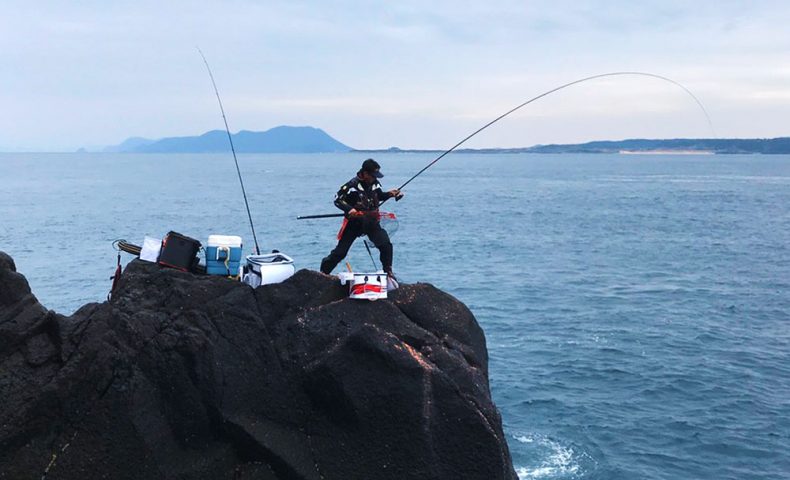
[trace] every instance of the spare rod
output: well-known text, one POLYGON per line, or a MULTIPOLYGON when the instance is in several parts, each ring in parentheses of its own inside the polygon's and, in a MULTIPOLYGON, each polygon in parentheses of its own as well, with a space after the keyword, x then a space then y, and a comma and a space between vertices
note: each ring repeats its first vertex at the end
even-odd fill
POLYGON ((205 56, 198 46, 196 47, 204 62, 211 80, 219 105, 233 156, 238 176, 242 191, 250 225, 255 245, 255 253, 260 256, 260 251, 255 232, 254 226, 246 193, 236 154, 228 124, 224 110, 213 75, 205 56))

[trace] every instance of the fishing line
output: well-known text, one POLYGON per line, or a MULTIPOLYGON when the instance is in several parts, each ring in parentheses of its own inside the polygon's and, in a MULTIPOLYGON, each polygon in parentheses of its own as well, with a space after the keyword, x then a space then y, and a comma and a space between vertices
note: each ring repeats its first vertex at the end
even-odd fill
POLYGON ((632 71, 626 71, 624 72, 615 72, 600 74, 583 78, 567 83, 543 93, 524 102, 501 115, 483 126, 468 136, 440 155, 399 187, 398 190, 402 189, 417 177, 445 156, 450 153, 470 139, 490 126, 525 106, 541 98, 576 84, 604 77, 632 75, 656 78, 670 83, 679 87, 692 97, 704 114, 712 133, 714 137, 716 136, 714 128, 706 109, 696 96, 687 88, 681 84, 673 80, 663 76, 651 73, 632 71))
POLYGON ((213 75, 205 56, 198 46, 196 47, 204 62, 211 80, 219 105, 222 115, 235 164, 243 195, 255 245, 255 251, 256 255, 261 255, 256 236, 244 185, 230 131, 224 110, 213 75))
MULTIPOLYGON (((499 116, 481 127, 444 152, 428 164, 399 187, 398 190, 401 190, 412 181, 444 157, 484 130, 506 117, 520 109, 544 97, 574 85, 585 82, 605 77, 622 76, 642 76, 654 78, 662 80, 672 84, 680 88, 690 96, 701 109, 714 136, 716 135, 713 125, 707 111, 701 102, 688 88, 676 81, 660 75, 645 72, 631 71, 623 71, 621 72, 613 72, 595 75, 576 80, 562 85, 547 91, 524 102, 499 116)), ((345 214, 326 214, 318 215, 298 216, 297 219, 310 219, 321 218, 340 217, 345 214)), ((387 201, 383 200, 380 205, 387 201)))

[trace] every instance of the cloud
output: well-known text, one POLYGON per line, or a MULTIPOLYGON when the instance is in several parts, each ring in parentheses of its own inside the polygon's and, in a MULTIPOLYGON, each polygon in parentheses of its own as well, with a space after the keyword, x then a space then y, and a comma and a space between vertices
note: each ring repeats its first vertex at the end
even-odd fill
MULTIPOLYGON (((643 70, 677 79, 700 97, 726 131, 744 134, 779 132, 788 113, 786 53, 790 47, 790 32, 786 27, 790 6, 783 2, 700 1, 594 2, 500 0, 491 2, 406 0, 388 4, 344 0, 337 2, 240 1, 218 2, 198 1, 28 2, 6 1, 0 23, 0 92, 5 114, 0 121, 0 145, 45 149, 73 149, 86 144, 111 144, 133 135, 162 136, 198 133, 217 126, 213 91, 195 47, 199 44, 209 59, 234 126, 250 129, 296 121, 342 132, 347 143, 375 147, 406 142, 415 147, 434 147, 536 94, 580 77, 616 70, 643 70), (761 124, 744 126, 743 116, 760 116, 761 124)), ((539 143, 632 132, 639 121, 644 132, 697 132, 693 105, 672 89, 644 79, 590 84, 548 98, 525 110, 517 120, 558 119, 553 129, 533 128, 529 140, 539 143)), ((483 139, 504 143, 527 141, 503 125, 483 139)))

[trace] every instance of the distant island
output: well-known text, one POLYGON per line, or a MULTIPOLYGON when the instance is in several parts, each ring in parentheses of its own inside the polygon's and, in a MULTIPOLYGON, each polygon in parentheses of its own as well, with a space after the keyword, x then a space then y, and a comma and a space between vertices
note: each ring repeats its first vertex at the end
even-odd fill
MULTIPOLYGON (((512 153, 559 154, 564 153, 611 154, 790 154, 790 136, 770 139, 630 139, 614 141, 594 141, 577 144, 553 144, 514 148, 457 149, 457 153, 497 154, 512 153)), ((383 149, 354 149, 335 139, 321 129, 308 126, 279 126, 263 132, 241 131, 232 135, 235 149, 240 153, 342 153, 346 152, 369 153, 443 153, 444 149, 402 149, 398 147, 383 149)), ((137 137, 130 138, 118 145, 104 148, 103 152, 146 153, 206 153, 227 152, 229 148, 226 131, 214 130, 198 136, 172 137, 155 140, 137 137)))
MULTIPOLYGON (((232 135, 235 150, 240 153, 322 153, 349 152, 351 148, 338 141, 320 129, 307 126, 279 126, 263 132, 241 131, 232 135)), ((154 140, 137 137, 130 138, 118 145, 107 147, 102 151, 109 152, 136 153, 204 153, 227 152, 229 148, 227 132, 223 130, 213 130, 198 136, 172 137, 154 140)))

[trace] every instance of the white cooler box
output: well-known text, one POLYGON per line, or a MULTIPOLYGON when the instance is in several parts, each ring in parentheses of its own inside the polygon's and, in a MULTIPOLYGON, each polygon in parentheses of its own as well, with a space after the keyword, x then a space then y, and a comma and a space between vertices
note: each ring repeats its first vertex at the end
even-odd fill
POLYGON ((367 273, 339 272, 338 276, 342 285, 349 284, 349 298, 356 299, 374 300, 387 298, 388 277, 386 273, 382 271, 367 273))
POLYGON ((218 275, 234 277, 238 275, 240 271, 240 263, 242 255, 242 238, 239 236, 215 235, 209 235, 205 254, 206 260, 206 273, 210 275, 218 275))
POLYGON ((250 255, 245 258, 247 262, 242 280, 245 283, 255 288, 262 285, 282 282, 293 275, 295 271, 292 258, 282 253, 272 253, 261 255, 250 255))

